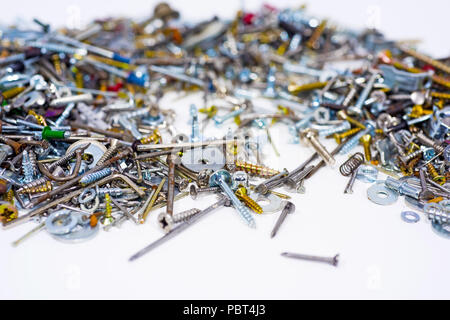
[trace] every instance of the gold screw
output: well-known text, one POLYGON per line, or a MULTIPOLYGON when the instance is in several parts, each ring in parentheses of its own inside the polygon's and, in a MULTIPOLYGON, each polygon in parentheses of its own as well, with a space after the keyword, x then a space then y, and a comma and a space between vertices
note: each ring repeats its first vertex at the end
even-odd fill
POLYGON ((340 134, 338 133, 333 134, 333 138, 336 140, 337 144, 341 144, 343 139, 347 137, 351 136, 357 133, 363 129, 360 128, 354 128, 340 134))
POLYGON ((239 200, 240 200, 248 207, 255 212, 259 214, 263 214, 263 210, 260 205, 257 204, 257 202, 250 198, 247 193, 247 189, 244 187, 240 187, 235 193, 235 194, 239 200))
POLYGON ((357 120, 349 116, 345 111, 346 110, 341 110, 337 112, 337 117, 341 120, 345 120, 349 122, 355 126, 363 130, 366 129, 365 125, 360 122, 357 120))
POLYGON ((250 163, 237 160, 235 164, 237 171, 243 171, 249 174, 257 176, 263 178, 269 178, 275 175, 279 174, 279 171, 263 166, 250 163))
POLYGON ((360 141, 363 145, 364 149, 365 157, 367 161, 371 161, 372 157, 371 150, 371 146, 372 138, 370 134, 368 134, 361 137, 360 141))
POLYGON ((434 164, 428 163, 427 166, 429 172, 433 180, 434 181, 442 185, 446 182, 446 178, 443 176, 439 175, 437 171, 433 165, 434 164))

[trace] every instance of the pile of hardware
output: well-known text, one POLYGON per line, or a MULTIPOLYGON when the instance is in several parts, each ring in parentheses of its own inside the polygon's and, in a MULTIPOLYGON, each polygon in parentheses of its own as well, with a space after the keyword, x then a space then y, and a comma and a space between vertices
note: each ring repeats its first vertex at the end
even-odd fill
MULTIPOLYGON (((355 180, 373 183, 367 192, 368 198, 379 205, 393 204, 401 195, 416 212, 423 212, 438 235, 450 237, 450 144, 450 59, 435 60, 413 49, 413 42, 391 42, 376 30, 355 31, 342 28, 328 21, 309 16, 305 8, 279 10, 266 4, 255 13, 239 11, 231 21, 215 18, 195 24, 179 20, 180 14, 164 2, 154 8, 153 15, 144 21, 111 18, 94 21, 83 30, 54 29, 36 18, 34 28, 11 27, 0 30, 0 166, 0 220, 6 229, 30 220, 39 224, 15 244, 40 230, 45 230, 58 240, 69 242, 85 240, 128 221, 142 225, 152 211, 165 208, 157 219, 165 235, 132 258, 137 258, 222 206, 232 206, 249 227, 256 227, 255 217, 262 213, 281 212, 273 237, 288 213, 296 210, 287 193, 303 193, 305 182, 323 167, 335 164, 337 155, 348 155, 348 159, 338 170, 350 179, 344 193, 351 193, 355 180), (270 134, 273 126, 288 126, 293 144, 301 142, 316 152, 293 171, 272 169, 264 165, 263 144, 270 145, 274 154, 282 159, 270 134), (202 94, 202 107, 188 106, 191 130, 188 134, 179 133, 174 124, 178 110, 160 108, 160 100, 167 95, 181 92, 202 94), (189 196, 195 199, 215 193, 218 201, 204 210, 193 209, 179 213, 174 213, 174 202, 189 196), (337 146, 331 152, 322 144, 325 139, 336 140, 337 146), (219 137, 206 134, 211 127, 223 130, 219 137), (270 108, 258 106, 257 99, 269 100, 270 108), (378 180, 379 172, 388 175, 386 180, 378 180), (261 199, 269 201, 269 205, 261 206, 261 199), (363 146, 364 153, 356 151, 363 146)), ((337 257, 329 259, 285 253, 284 256, 326 262, 336 265, 337 257)), ((406 222, 417 222, 421 217, 414 211, 406 211, 401 216, 406 222)))

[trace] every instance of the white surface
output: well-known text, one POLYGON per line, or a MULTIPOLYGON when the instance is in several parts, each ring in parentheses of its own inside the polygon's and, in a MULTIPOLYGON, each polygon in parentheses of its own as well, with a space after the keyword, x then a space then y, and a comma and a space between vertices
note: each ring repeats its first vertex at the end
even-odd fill
MULTIPOLYGON (((279 214, 256 216, 257 230, 251 230, 243 224, 232 208, 220 209, 191 228, 134 263, 129 263, 128 258, 140 249, 163 235, 156 223, 156 218, 161 209, 152 214, 146 224, 138 227, 127 221, 121 229, 101 233, 95 239, 83 244, 69 245, 56 242, 44 230, 15 249, 9 244, 35 226, 30 223, 8 230, 0 230, 0 273, 2 277, 0 288, 0 298, 89 298, 206 299, 287 299, 310 298, 450 298, 448 272, 450 265, 447 240, 436 235, 424 215, 418 224, 407 224, 400 219, 400 212, 407 208, 402 197, 394 206, 382 207, 374 204, 366 198, 367 184, 357 181, 352 195, 342 195, 348 179, 342 177, 336 169, 324 168, 306 183, 307 194, 293 197, 298 211, 286 219, 276 238, 272 240, 268 236, 279 214), (285 251, 330 256, 340 252, 341 260, 339 268, 283 258, 279 254, 285 251)), ((369 1, 310 1, 313 11, 352 25, 364 24, 364 15, 368 5, 380 5, 382 10, 382 28, 397 38, 423 38, 429 51, 450 54, 449 41, 442 43, 437 39, 443 35, 447 3, 440 1, 369 1)), ((60 12, 64 13, 69 1, 16 1, 2 4, 9 18, 20 15, 26 18, 35 16, 64 24, 60 12)), ((297 145, 287 144, 288 132, 285 126, 277 124, 271 132, 282 156, 281 160, 269 156, 266 164, 278 169, 293 169, 311 154, 313 150, 297 145)), ((124 8, 123 1, 108 1, 107 5, 100 2, 76 1, 82 10, 85 22, 94 16, 112 13, 141 16, 153 8, 148 2, 130 1, 124 8)), ((220 6, 208 2, 190 1, 177 4, 183 15, 191 17, 208 17, 212 13, 232 14, 238 1, 220 2, 220 6)), ((181 132, 189 133, 186 121, 190 102, 196 101, 201 105, 200 96, 194 96, 183 99, 163 99, 162 108, 175 108, 179 116, 177 124, 181 132)), ((189 198, 175 204, 175 212, 194 207, 205 208, 215 201, 214 196, 195 202, 189 198)), ((332 140, 326 143, 330 150, 336 145, 332 140)), ((268 145, 264 152, 269 155, 272 151, 268 145)), ((277 1, 296 5, 297 1, 277 1)), ((337 163, 341 164, 346 157, 339 157, 337 163)))

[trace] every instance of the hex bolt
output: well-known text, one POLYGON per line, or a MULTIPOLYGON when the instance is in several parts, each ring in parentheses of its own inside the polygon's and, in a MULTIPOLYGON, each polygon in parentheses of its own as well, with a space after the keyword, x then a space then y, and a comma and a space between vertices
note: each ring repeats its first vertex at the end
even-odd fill
POLYGON ((165 213, 161 213, 158 217, 158 221, 159 225, 166 233, 170 232, 175 224, 189 220, 192 217, 202 211, 200 210, 195 208, 180 213, 172 216, 165 213))
POLYGON ((222 190, 228 197, 233 204, 235 208, 238 212, 243 220, 246 222, 249 227, 254 228, 257 226, 251 214, 250 210, 241 203, 232 190, 229 185, 231 182, 231 176, 229 172, 225 170, 220 170, 211 175, 210 180, 210 186, 213 187, 219 186, 222 190))
POLYGON ((284 252, 284 253, 280 254, 284 257, 310 261, 324 263, 337 267, 339 260, 339 254, 338 254, 333 257, 322 257, 309 255, 305 255, 301 254, 284 252))
POLYGON ((336 162, 334 158, 320 142, 317 137, 318 137, 318 135, 317 130, 316 130, 309 128, 304 130, 300 132, 301 141, 307 145, 311 145, 315 150, 323 159, 328 165, 333 166, 336 162))
POLYGON ((194 185, 191 185, 190 190, 190 195, 193 200, 196 200, 200 194, 205 194, 216 193, 221 191, 221 188, 219 187, 200 188, 198 188, 194 185))

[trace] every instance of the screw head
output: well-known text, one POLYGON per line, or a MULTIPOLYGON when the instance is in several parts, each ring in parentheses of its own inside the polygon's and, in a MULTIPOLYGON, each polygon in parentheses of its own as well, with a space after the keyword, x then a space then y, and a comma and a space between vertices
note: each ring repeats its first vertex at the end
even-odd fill
POLYGON ((220 180, 222 180, 226 182, 228 184, 230 184, 232 180, 231 178, 231 174, 228 171, 224 170, 219 170, 214 173, 211 176, 209 180, 209 183, 211 187, 221 186, 220 185, 220 180))
POLYGON ((308 128, 306 129, 301 131, 300 134, 300 138, 303 143, 308 144, 310 139, 318 136, 318 131, 314 129, 310 128, 308 128))
POLYGON ((190 190, 190 195, 193 200, 195 200, 197 198, 198 194, 197 188, 193 185, 191 185, 190 190))
POLYGON ((161 228, 167 233, 170 232, 173 226, 173 220, 172 216, 168 215, 164 212, 162 212, 158 217, 158 223, 161 228))

